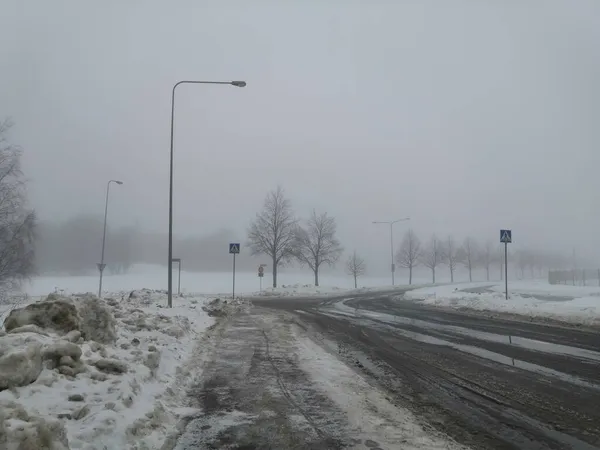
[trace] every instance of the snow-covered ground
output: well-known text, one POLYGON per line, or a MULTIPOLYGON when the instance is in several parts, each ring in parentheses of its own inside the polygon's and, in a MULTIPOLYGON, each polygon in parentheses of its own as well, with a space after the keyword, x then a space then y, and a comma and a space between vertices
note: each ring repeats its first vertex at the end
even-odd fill
POLYGON ((509 299, 505 300, 504 287, 501 283, 469 283, 429 287, 412 290, 406 293, 405 298, 420 301, 427 305, 457 308, 468 308, 481 311, 486 310, 514 314, 531 317, 543 317, 572 323, 596 326, 600 326, 600 288, 575 286, 553 285, 539 281, 515 282, 509 284, 509 299), (464 292, 478 288, 483 292, 464 292))
POLYGON ((259 296, 275 297, 298 296, 315 296, 336 294, 348 291, 350 289, 341 288, 333 286, 315 286, 311 284, 301 284, 285 285, 285 284, 275 288, 269 287, 253 294, 259 296))
MULTIPOLYGON (((144 287, 151 289, 167 289, 167 271, 165 267, 152 265, 134 265, 128 274, 120 275, 112 275, 106 272, 103 281, 103 288, 108 292, 137 289, 144 287)), ((69 276, 47 275, 35 277, 28 283, 23 286, 23 291, 32 296, 40 296, 57 291, 66 293, 97 292, 99 278, 97 272, 82 276, 69 276)), ((232 291, 232 272, 191 272, 183 271, 181 275, 181 292, 223 295, 232 291)), ((278 286, 310 285, 315 282, 311 271, 287 268, 278 274, 278 286)), ((237 271, 236 276, 236 293, 245 294, 260 292, 260 280, 255 272, 245 272, 237 271)), ((354 289, 354 279, 350 276, 340 273, 322 272, 320 276, 320 284, 324 287, 336 287, 342 289, 354 289)), ((358 278, 358 288, 391 288, 391 278, 388 274, 381 276, 369 275, 358 278)), ((420 271, 413 273, 413 285, 422 285, 431 283, 431 277, 428 271, 420 271)), ((408 283, 408 274, 399 269, 396 274, 396 286, 408 283)), ((262 282, 262 289, 267 291, 272 284, 272 275, 266 270, 262 282)), ((446 273, 437 274, 438 282, 450 282, 446 273)), ((177 291, 178 281, 178 272, 174 269, 173 286, 177 291)), ((457 272, 456 277, 459 282, 469 276, 465 273, 457 272)))
MULTIPOLYGON (((151 289, 167 289, 167 271, 164 267, 148 265, 138 265, 133 267, 129 273, 124 275, 115 275, 105 274, 103 281, 104 292, 112 292, 135 289, 143 287, 151 289)), ((23 286, 23 291, 32 296, 46 295, 51 292, 60 291, 67 293, 90 292, 97 292, 99 279, 97 273, 83 276, 41 276, 35 277, 28 283, 23 286)), ((183 271, 181 275, 181 291, 186 292, 219 295, 232 292, 232 272, 191 272, 183 271)), ((260 280, 256 273, 242 272, 236 272, 236 292, 241 294, 258 292, 260 288, 260 280)), ((310 272, 279 272, 278 277, 278 285, 312 284, 314 281, 310 272)), ((324 286, 335 286, 345 289, 350 289, 354 287, 354 281, 352 277, 338 274, 322 274, 320 282, 324 286)), ((390 277, 371 277, 359 277, 359 287, 385 286, 390 284, 390 277)), ((273 281, 269 273, 265 273, 262 283, 262 288, 267 290, 273 281)), ((173 277, 173 287, 176 292, 178 284, 178 273, 175 269, 173 277)))
MULTIPOLYGON (((509 282, 509 293, 524 294, 543 297, 544 296, 569 297, 578 298, 592 296, 600 296, 600 286, 583 286, 561 285, 550 285, 547 281, 539 280, 528 280, 526 281, 517 281, 509 282)), ((491 290, 503 293, 505 288, 503 283, 498 283, 491 287, 491 290)))
MULTIPOLYGON (((29 384, 21 381, 9 389, 0 388, 0 427, 1 448, 7 450, 38 449, 48 440, 54 442, 52 450, 75 449, 95 450, 160 448, 164 439, 176 427, 182 391, 203 362, 197 356, 190 358, 202 345, 203 333, 214 321, 211 316, 233 306, 206 296, 174 297, 174 308, 165 308, 166 296, 163 292, 140 290, 130 296, 130 291, 110 295, 115 300, 107 300, 106 308, 114 319, 100 319, 92 314, 93 324, 102 322, 112 337, 101 343, 88 337, 96 332, 82 322, 84 333, 64 335, 50 328, 12 331, 0 337, 0 376, 12 373, 1 364, 15 361, 26 369, 20 374, 12 374, 13 380, 33 369, 34 381, 29 384), (54 348, 59 348, 55 361, 44 356, 54 348), (20 357, 20 353, 30 357, 34 363, 28 363, 20 357), (63 358, 64 349, 71 353, 71 357, 63 358)), ((67 301, 78 304, 79 298, 71 297, 67 301)))

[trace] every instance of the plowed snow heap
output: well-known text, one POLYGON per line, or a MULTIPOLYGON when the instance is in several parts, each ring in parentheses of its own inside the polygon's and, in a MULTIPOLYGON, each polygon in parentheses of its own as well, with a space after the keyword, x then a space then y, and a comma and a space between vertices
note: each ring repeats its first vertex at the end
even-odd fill
MULTIPOLYGON (((0 330, 0 391, 34 383, 40 375, 44 366, 57 371, 66 376, 74 377, 87 369, 81 360, 82 352, 80 345, 86 339, 106 344, 113 343, 116 339, 115 320, 110 310, 102 300, 90 294, 76 297, 62 297, 56 294, 50 294, 45 300, 11 311, 3 323, 6 334, 0 330)), ((40 445, 46 440, 54 441, 52 449, 67 448, 64 428, 61 423, 53 419, 29 416, 19 405, 4 405, 0 408, 0 449, 26 449, 47 448, 40 445)))

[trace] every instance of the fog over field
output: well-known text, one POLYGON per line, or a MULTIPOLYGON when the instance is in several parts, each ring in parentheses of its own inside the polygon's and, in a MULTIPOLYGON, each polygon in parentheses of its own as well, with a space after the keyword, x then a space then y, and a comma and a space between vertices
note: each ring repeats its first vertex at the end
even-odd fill
POLYGON ((247 230, 268 193, 281 185, 297 218, 325 212, 337 221, 337 237, 344 250, 333 270, 342 273, 347 256, 355 250, 365 259, 369 275, 386 277, 390 272, 389 228, 371 222, 412 218, 395 226, 395 251, 410 227, 425 245, 434 233, 442 240, 452 235, 458 244, 471 237, 481 247, 489 241, 498 252, 499 228, 513 229, 512 252, 559 253, 563 260, 545 266, 599 266, 599 176, 600 61, 596 47, 600 37, 600 6, 595 0, 527 2, 417 1, 249 2, 129 2, 17 1, 4 1, 0 12, 0 105, 0 116, 13 118, 8 141, 23 148, 23 165, 29 200, 39 219, 38 271, 45 272, 93 272, 99 259, 107 180, 122 180, 124 185, 111 184, 106 255, 109 270, 123 259, 131 263, 166 264, 171 89, 178 80, 246 80, 247 86, 182 85, 177 88, 174 132, 174 255, 182 257, 190 270, 228 270, 227 243, 241 241, 240 269, 253 271, 265 258, 249 256, 247 230))

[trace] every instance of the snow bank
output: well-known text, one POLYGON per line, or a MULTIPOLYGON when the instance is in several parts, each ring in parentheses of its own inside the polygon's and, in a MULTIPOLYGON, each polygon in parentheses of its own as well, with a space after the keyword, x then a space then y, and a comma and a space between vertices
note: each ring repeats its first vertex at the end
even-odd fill
MULTIPOLYGON (((75 449, 134 449, 138 450, 160 448, 166 436, 177 424, 176 402, 169 401, 173 392, 182 388, 182 371, 199 341, 200 333, 215 322, 203 308, 211 301, 211 297, 193 296, 174 297, 174 308, 166 308, 167 298, 165 291, 141 290, 116 294, 104 302, 90 295, 64 297, 52 294, 48 300, 14 310, 8 315, 9 333, 0 336, 0 360, 5 357, 25 371, 13 370, 4 387, 0 386, 0 449, 18 450, 47 448, 52 450, 75 449), (58 316, 41 317, 40 311, 53 311, 58 316), (58 304, 62 304, 68 316, 61 316, 58 304)), ((212 304, 212 311, 225 308, 225 304, 212 304)), ((228 311, 235 309, 237 304, 228 304, 228 311)))
POLYGON ((260 296, 283 297, 291 296, 295 297, 316 296, 323 296, 346 292, 349 290, 347 289, 331 286, 315 286, 311 284, 295 284, 291 285, 282 285, 276 288, 268 287, 259 292, 252 293, 253 296, 260 296))
POLYGON ((496 284, 489 282, 474 282, 470 283, 448 284, 428 286, 417 288, 406 292, 404 296, 406 299, 421 300, 438 297, 443 297, 468 289, 473 289, 480 288, 483 290, 486 288, 492 288, 496 284))
MULTIPOLYGON (((517 281, 513 282, 509 281, 509 292, 513 292, 523 294, 546 296, 571 297, 575 298, 582 297, 600 297, 600 286, 580 286, 558 285, 552 285, 545 281, 537 280, 530 281, 517 281)), ((490 288, 492 290, 500 292, 504 292, 505 288, 503 282, 490 288)))
MULTIPOLYGON (((539 299, 532 297, 524 297, 518 294, 511 293, 506 301, 504 292, 493 292, 471 293, 460 290, 476 286, 472 284, 430 287, 407 292, 404 296, 405 299, 417 300, 429 305, 456 308, 467 308, 482 311, 494 311, 530 317, 539 317, 548 318, 581 325, 600 326, 600 297, 592 296, 577 298, 567 301, 551 301, 539 299)), ((553 288, 562 286, 547 285, 545 295, 554 295, 559 297, 564 294, 558 289, 554 290, 553 288)))

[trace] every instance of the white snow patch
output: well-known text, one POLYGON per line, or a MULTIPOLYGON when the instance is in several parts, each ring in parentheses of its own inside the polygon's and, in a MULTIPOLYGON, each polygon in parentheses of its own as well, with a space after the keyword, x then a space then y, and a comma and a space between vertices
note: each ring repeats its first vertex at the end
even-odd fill
MULTIPOLYGON (((514 293, 545 296, 572 297, 576 298, 581 297, 600 297, 600 286, 581 286, 559 285, 552 285, 545 281, 539 280, 529 280, 527 281, 509 281, 509 293, 514 293)), ((502 282, 491 287, 491 291, 504 292, 505 287, 502 282)))
POLYGON ((287 297, 312 297, 325 296, 347 292, 348 289, 332 286, 315 286, 311 284, 295 284, 291 285, 282 285, 276 288, 270 287, 254 293, 253 296, 287 297))
MULTIPOLYGON (((505 299, 505 292, 497 292, 502 288, 497 284, 489 287, 495 292, 471 293, 460 290, 475 287, 473 283, 467 284, 437 286, 411 290, 404 295, 404 299, 419 300, 428 305, 456 308, 468 308, 481 311, 495 311, 533 317, 543 317, 573 323, 587 325, 600 325, 600 295, 594 295, 599 289, 580 287, 569 287, 529 282, 520 286, 516 284, 513 288, 509 284, 509 300, 505 299), (561 297, 577 292, 581 295, 585 291, 588 296, 576 298, 571 300, 551 301, 552 296, 561 297), (545 296, 546 299, 531 297, 524 297, 514 291, 525 294, 545 296)), ((486 283, 476 283, 485 287, 486 283)))
POLYGON ((447 436, 424 430, 410 411, 392 405, 379 390, 368 384, 366 380, 321 347, 306 337, 297 336, 300 367, 307 372, 318 386, 341 408, 346 412, 351 429, 358 438, 374 440, 383 448, 398 448, 398 444, 402 443, 402 449, 461 449, 466 448, 455 443, 447 436))
POLYGON ((276 288, 269 287, 250 295, 253 297, 314 297, 327 297, 339 295, 350 295, 371 292, 376 293, 379 291, 403 290, 409 287, 408 285, 391 285, 372 287, 363 287, 356 289, 345 288, 334 286, 315 286, 311 284, 295 284, 291 285, 282 285, 276 288))
MULTIPOLYGON (((81 341, 77 342, 83 353, 81 358, 86 370, 71 378, 45 366, 36 381, 29 385, 0 392, 0 410, 6 415, 1 422, 4 427, 29 430, 33 433, 50 430, 55 433, 56 448, 95 450, 116 449, 146 450, 160 448, 168 433, 175 429, 178 417, 182 414, 173 398, 185 387, 182 383, 187 377, 180 377, 189 361, 193 351, 197 352, 200 334, 215 321, 202 308, 212 297, 188 295, 173 298, 173 309, 166 308, 167 297, 164 291, 143 290, 117 293, 106 300, 117 323, 117 341, 112 345, 102 345, 93 341, 81 341), (101 359, 115 360, 128 368, 125 373, 103 373, 94 367, 95 362, 101 359), (69 396, 80 394, 84 401, 69 401, 69 396), (68 446, 64 445, 60 432, 65 427, 68 446)), ((57 334, 52 333, 39 337, 48 346, 60 339, 57 334)))

